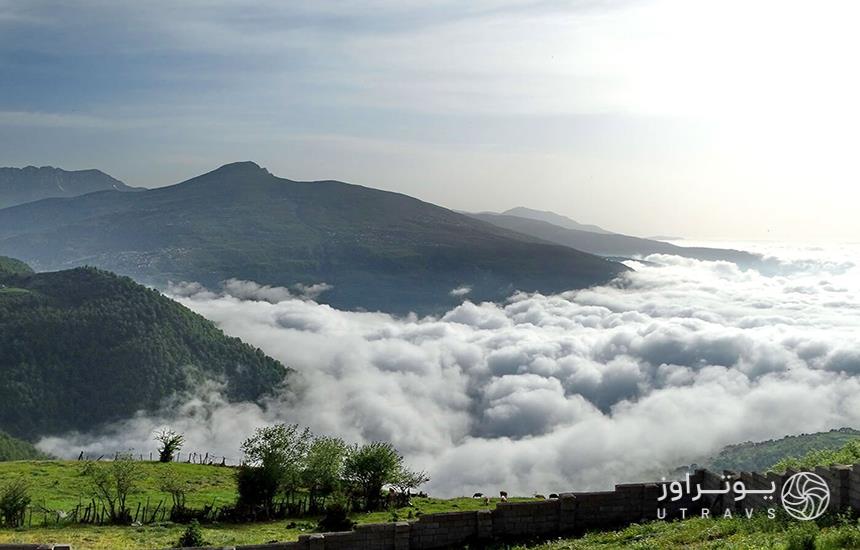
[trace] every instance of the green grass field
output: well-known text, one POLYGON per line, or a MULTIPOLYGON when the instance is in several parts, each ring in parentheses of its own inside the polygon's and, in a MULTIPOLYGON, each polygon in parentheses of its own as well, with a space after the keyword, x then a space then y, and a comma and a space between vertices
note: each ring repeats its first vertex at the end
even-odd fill
MULTIPOLYGON (((41 509, 70 512, 78 505, 88 503, 91 497, 87 478, 81 474, 85 463, 74 461, 16 461, 12 462, 0 462, 0 485, 22 474, 30 481, 32 505, 41 509)), ((148 499, 151 506, 156 506, 159 501, 170 507, 171 501, 170 496, 159 489, 165 468, 177 471, 188 487, 187 506, 197 508, 207 504, 226 505, 235 501, 236 494, 233 468, 181 463, 163 464, 152 462, 140 462, 141 467, 145 475, 141 489, 130 496, 130 507, 133 511, 139 503, 145 505, 148 499)))
MULTIPOLYGON (((0 463, 0 486, 21 474, 30 481, 32 526, 16 529, 0 529, 0 543, 71 543, 77 549, 139 549, 168 548, 175 544, 186 527, 168 522, 136 527, 69 524, 56 525, 57 511, 69 512, 91 498, 87 478, 81 474, 85 463, 73 461, 16 461, 0 463)), ((154 506, 161 501, 169 508, 171 501, 168 494, 160 491, 160 481, 166 469, 176 470, 188 487, 187 506, 197 508, 213 503, 217 506, 231 504, 236 500, 234 469, 224 467, 176 463, 166 464, 140 462, 145 476, 138 490, 130 496, 129 507, 133 512, 138 504, 154 506)), ((216 545, 233 545, 295 540, 300 534, 314 531, 319 517, 298 518, 250 524, 207 524, 202 527, 207 542, 216 545)), ((420 515, 442 512, 475 510, 486 508, 482 500, 463 497, 452 499, 414 498, 412 507, 382 512, 353 514, 352 519, 360 524, 417 519, 420 515)), ((492 499, 489 507, 495 507, 499 499, 492 499)))

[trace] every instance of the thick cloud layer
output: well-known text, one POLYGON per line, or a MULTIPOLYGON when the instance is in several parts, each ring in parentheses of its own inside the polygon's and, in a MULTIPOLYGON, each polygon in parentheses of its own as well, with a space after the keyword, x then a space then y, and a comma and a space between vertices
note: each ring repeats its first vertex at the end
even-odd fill
POLYGON ((256 425, 277 421, 297 422, 352 441, 391 440, 413 464, 432 472, 431 492, 442 496, 506 490, 522 494, 607 488, 618 482, 642 479, 703 458, 726 444, 860 424, 860 286, 855 249, 772 248, 785 262, 785 276, 769 277, 728 264, 654 255, 612 285, 551 296, 516 294, 505 305, 465 303, 441 316, 396 318, 382 313, 341 312, 290 291, 232 280, 216 293, 188 284, 171 290, 179 301, 299 371, 294 395, 282 396, 263 406, 224 403, 213 386, 182 405, 181 413, 154 417, 140 416, 101 436, 81 435, 44 440, 43 450, 74 455, 81 449, 112 452, 118 448, 150 449, 152 429, 168 423, 189 434, 189 447, 235 457, 239 443, 256 425))

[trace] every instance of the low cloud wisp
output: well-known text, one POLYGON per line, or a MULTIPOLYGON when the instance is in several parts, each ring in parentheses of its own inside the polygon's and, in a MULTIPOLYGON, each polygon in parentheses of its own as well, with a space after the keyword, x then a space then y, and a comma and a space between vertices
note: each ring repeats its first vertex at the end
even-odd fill
POLYGON ((640 480, 704 458, 727 444, 860 424, 860 282, 855 250, 777 249, 775 253, 786 261, 788 275, 769 277, 729 264, 655 255, 611 285, 550 296, 517 294, 504 304, 466 302, 439 317, 395 317, 380 313, 338 311, 297 292, 232 280, 216 293, 191 284, 170 290, 177 300, 298 371, 292 392, 261 405, 225 403, 214 385, 159 415, 141 415, 99 434, 75 434, 41 441, 41 449, 63 455, 152 448, 151 430, 167 423, 187 434, 190 447, 234 457, 241 441, 257 425, 279 421, 303 423, 319 433, 339 435, 350 441, 392 440, 410 463, 431 472, 430 493, 447 496, 502 490, 522 494, 609 488, 613 483, 640 480))

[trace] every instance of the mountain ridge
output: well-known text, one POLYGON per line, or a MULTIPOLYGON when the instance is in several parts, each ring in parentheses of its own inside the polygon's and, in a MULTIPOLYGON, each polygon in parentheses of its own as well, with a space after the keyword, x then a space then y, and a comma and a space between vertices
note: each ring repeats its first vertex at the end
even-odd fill
POLYGON ((763 267, 767 265, 760 255, 738 250, 701 247, 685 247, 666 242, 613 233, 602 234, 562 227, 543 221, 515 216, 487 213, 469 214, 475 218, 514 231, 522 233, 551 242, 605 257, 618 258, 630 258, 647 256, 653 254, 665 254, 692 258, 705 261, 727 261, 735 263, 742 267, 763 267))
POLYGON ((466 285, 472 287, 471 299, 501 301, 517 290, 555 292, 605 283, 629 268, 590 254, 486 223, 406 195, 333 180, 302 182, 277 177, 249 161, 228 164, 177 184, 131 194, 107 191, 72 198, 48 199, 0 210, 0 253, 21 258, 40 270, 68 268, 88 264, 131 276, 147 285, 164 286, 167 282, 194 281, 210 286, 234 277, 280 286, 326 282, 334 287, 322 297, 327 302, 342 309, 375 309, 397 313, 438 313, 461 302, 449 290, 466 285))
POLYGON ((565 228, 585 231, 602 234, 614 234, 616 233, 593 224, 583 224, 566 216, 561 215, 553 211, 539 210, 521 206, 517 206, 500 213, 502 215, 507 215, 537 220, 542 221, 565 228))
POLYGON ((49 198, 73 197, 99 191, 112 190, 124 192, 133 192, 139 189, 128 186, 119 180, 97 169, 89 169, 69 171, 51 166, 27 166, 22 168, 0 167, 0 208, 5 208, 49 198))

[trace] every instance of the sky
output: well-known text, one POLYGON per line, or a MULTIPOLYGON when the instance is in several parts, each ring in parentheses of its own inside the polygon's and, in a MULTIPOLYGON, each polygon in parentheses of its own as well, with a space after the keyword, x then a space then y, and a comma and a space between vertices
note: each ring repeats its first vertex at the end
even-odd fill
POLYGON ((855 1, 553 0, 394 1, 353 0, 314 2, 195 0, 175 2, 0 0, 0 166, 51 165, 68 169, 99 168, 132 185, 155 187, 178 182, 232 161, 251 160, 290 180, 336 179, 405 193, 455 209, 499 211, 519 205, 550 210, 623 233, 717 239, 853 242, 860 240, 856 154, 860 74, 854 69, 860 38, 855 29, 860 7, 855 1))

